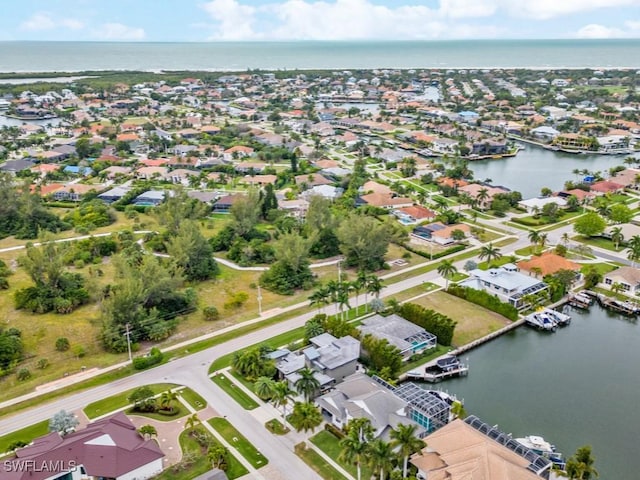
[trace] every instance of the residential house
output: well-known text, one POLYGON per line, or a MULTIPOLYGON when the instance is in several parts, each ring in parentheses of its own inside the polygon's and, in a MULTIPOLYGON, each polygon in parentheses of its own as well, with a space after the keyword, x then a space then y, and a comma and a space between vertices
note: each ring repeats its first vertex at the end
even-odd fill
POLYGON ((549 288, 546 284, 536 278, 520 273, 516 265, 510 264, 505 264, 503 266, 486 270, 476 269, 469 272, 470 277, 459 284, 460 286, 483 290, 498 297, 502 301, 510 304, 518 308, 525 306, 526 302, 522 300, 525 296, 539 293, 549 288))
POLYGON ((538 197, 534 198, 525 200, 518 202, 519 206, 527 210, 527 212, 531 214, 541 211, 544 206, 548 204, 554 203, 558 205, 558 207, 565 207, 567 203, 565 199, 561 197, 538 197))
POLYGON ((116 166, 110 166, 101 171, 100 173, 106 175, 106 178, 113 179, 119 177, 123 177, 129 175, 132 171, 131 167, 116 166))
POLYGON ((536 277, 540 276, 542 278, 548 275, 552 275, 561 270, 570 270, 576 272, 578 275, 581 268, 581 265, 571 261, 553 252, 545 252, 538 256, 533 256, 528 260, 524 260, 517 263, 517 267, 522 271, 526 272, 536 277))
POLYGON ((289 215, 301 219, 305 217, 309 207, 309 201, 302 199, 288 200, 282 199, 278 199, 278 208, 285 211, 289 215))
POLYGON ((295 181, 298 186, 306 185, 308 188, 323 185, 330 185, 335 182, 325 177, 321 173, 317 172, 316 173, 304 174, 295 176, 295 181))
POLYGON ((590 191, 602 195, 609 193, 621 193, 624 189, 624 185, 611 181, 606 180, 602 180, 591 184, 590 191))
POLYGON ((433 153, 452 155, 456 153, 458 149, 459 142, 455 140, 447 138, 435 137, 431 143, 429 148, 433 153))
POLYGON ((390 315, 386 317, 377 314, 363 320, 359 329, 363 337, 367 335, 371 335, 378 339, 383 339, 387 340, 389 344, 398 348, 402 354, 403 360, 407 360, 412 356, 436 347, 437 340, 436 336, 428 332, 423 328, 395 314, 390 315))
POLYGON ((611 289, 615 283, 621 285, 622 291, 631 294, 637 294, 640 290, 640 269, 628 266, 623 266, 604 275, 603 282, 606 285, 611 289))
POLYGON ((188 190, 187 194, 189 197, 200 201, 211 206, 219 196, 214 192, 210 191, 188 190))
POLYGON ((213 205, 213 209, 214 213, 229 213, 232 206, 236 201, 244 196, 240 194, 236 194, 234 195, 228 195, 220 197, 213 205))
POLYGON ((177 169, 169 171, 164 178, 174 183, 179 183, 185 186, 190 185, 190 178, 195 177, 197 178, 200 174, 200 172, 192 170, 184 169, 177 169))
POLYGON ((125 414, 121 412, 90 424, 84 429, 62 436, 57 431, 36 439, 30 445, 16 450, 14 457, 6 457, 4 462, 0 462, 0 477, 4 480, 80 480, 89 479, 130 480, 146 480, 159 474, 163 469, 163 460, 164 454, 155 440, 144 438, 125 414))
POLYGON ((37 163, 29 159, 18 159, 16 160, 7 160, 4 164, 0 166, 0 171, 15 174, 19 172, 33 168, 37 163))
POLYGON ((263 172, 267 165, 266 163, 258 162, 240 162, 236 164, 235 163, 234 167, 237 172, 247 174, 257 174, 263 172))
POLYGON ((424 240, 445 246, 458 242, 457 238, 459 234, 453 232, 461 232, 464 238, 471 236, 471 228, 465 224, 458 224, 446 225, 440 222, 435 222, 430 224, 417 227, 413 229, 411 236, 419 240, 424 240))
POLYGON ((133 200, 133 204, 139 206, 156 206, 162 203, 165 199, 167 195, 171 195, 172 191, 154 190, 150 190, 145 192, 138 196, 133 200))
POLYGON ((404 207, 392 210, 392 214, 396 216, 403 225, 417 224, 435 219, 437 215, 436 213, 420 205, 413 205, 408 207, 404 207))
POLYGON ((308 201, 315 195, 321 196, 325 198, 329 199, 333 201, 341 197, 344 192, 342 188, 329 185, 319 185, 307 190, 301 194, 302 198, 308 201))
POLYGON ((239 180, 243 183, 249 185, 255 185, 259 186, 272 185, 276 183, 277 179, 277 175, 256 175, 250 176, 248 175, 239 180))
POLYGON ((471 147, 471 154, 474 155, 486 156, 493 155, 500 155, 505 154, 509 152, 509 148, 506 140, 481 140, 473 143, 471 147))
POLYGON ((30 170, 33 172, 38 173, 40 177, 44 177, 48 174, 58 171, 62 166, 58 164, 42 163, 32 167, 30 170))
POLYGON ((98 195, 97 198, 109 204, 113 203, 119 200, 125 196, 130 190, 130 187, 118 186, 109 190, 98 195))
POLYGON ((424 438, 425 446, 422 451, 413 455, 410 461, 418 470, 417 478, 428 480, 538 480, 548 478, 552 465, 551 461, 536 454, 518 443, 508 435, 485 423, 473 415, 464 420, 457 419, 424 438))
POLYGON ((386 195, 393 195, 393 190, 389 186, 379 183, 375 181, 370 180, 365 182, 363 186, 359 189, 363 193, 374 193, 386 195))
POLYGON ((88 185, 78 183, 74 184, 67 184, 53 192, 52 197, 58 201, 68 201, 79 202, 89 193, 98 191, 104 187, 101 185, 88 185))
POLYGON ((359 196, 356 200, 356 206, 362 206, 367 205, 382 208, 389 209, 405 207, 409 207, 413 205, 413 200, 410 198, 400 197, 396 197, 390 194, 374 193, 359 196))
POLYGON ((142 167, 136 170, 135 174, 138 178, 146 180, 159 179, 165 179, 169 171, 167 167, 155 166, 149 166, 147 167, 142 167))
POLYGON ((78 166, 68 165, 64 167, 63 172, 71 175, 82 176, 86 177, 93 174, 93 168, 86 166, 78 166))
POLYGON ((245 146, 237 145, 224 150, 223 157, 226 162, 231 162, 232 160, 247 157, 253 155, 254 149, 250 147, 245 146))
POLYGON ((531 128, 530 132, 532 136, 543 141, 547 141, 549 142, 555 139, 560 133, 559 131, 554 128, 550 126, 543 125, 532 129, 531 128))
POLYGON ((473 183, 468 185, 462 186, 458 188, 458 191, 461 192, 467 193, 472 199, 477 200, 483 190, 486 194, 486 197, 481 203, 482 206, 486 206, 490 204, 492 200, 495 195, 509 192, 509 190, 505 188, 501 187, 495 187, 490 185, 486 185, 475 183, 473 183))

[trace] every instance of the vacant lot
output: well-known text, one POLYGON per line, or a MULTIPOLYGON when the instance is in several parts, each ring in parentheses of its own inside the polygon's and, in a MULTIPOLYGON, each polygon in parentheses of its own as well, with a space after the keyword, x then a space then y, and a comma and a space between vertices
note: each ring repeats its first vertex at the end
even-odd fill
POLYGON ((458 323, 455 330, 453 341, 454 345, 459 346, 463 345, 497 330, 511 322, 500 315, 481 307, 441 291, 427 295, 413 302, 422 305, 426 308, 433 309, 450 317, 458 323))

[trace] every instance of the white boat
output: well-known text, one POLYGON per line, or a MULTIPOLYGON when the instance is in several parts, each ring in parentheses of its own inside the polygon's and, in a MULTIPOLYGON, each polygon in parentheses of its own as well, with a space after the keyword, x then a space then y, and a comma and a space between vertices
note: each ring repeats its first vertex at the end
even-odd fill
POLYGON ((531 435, 521 438, 516 438, 515 440, 520 443, 527 448, 541 455, 545 453, 549 454, 555 452, 555 446, 546 441, 540 436, 531 435))

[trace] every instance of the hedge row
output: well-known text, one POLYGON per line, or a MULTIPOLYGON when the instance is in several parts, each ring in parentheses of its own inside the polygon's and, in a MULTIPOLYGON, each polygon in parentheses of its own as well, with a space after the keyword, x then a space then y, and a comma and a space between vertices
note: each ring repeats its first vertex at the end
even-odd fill
POLYGON ((428 259, 433 260, 464 250, 468 246, 460 244, 456 245, 438 253, 431 255, 430 254, 412 247, 408 244, 404 244, 403 247, 407 250, 413 253, 428 259))
POLYGON ((162 362, 164 358, 164 354, 158 349, 154 347, 151 350, 148 356, 137 357, 133 359, 133 365, 136 370, 141 370, 149 368, 162 362))
POLYGON ((399 315, 411 322, 423 328, 432 334, 436 335, 438 343, 445 346, 451 345, 455 328, 457 323, 450 318, 440 313, 433 310, 427 309, 420 305, 411 303, 405 303, 400 306, 399 315))
POLYGON ((518 310, 510 304, 500 301, 498 297, 482 290, 478 290, 468 287, 464 287, 457 285, 450 285, 447 292, 453 295, 488 309, 501 315, 513 321, 518 320, 518 310))

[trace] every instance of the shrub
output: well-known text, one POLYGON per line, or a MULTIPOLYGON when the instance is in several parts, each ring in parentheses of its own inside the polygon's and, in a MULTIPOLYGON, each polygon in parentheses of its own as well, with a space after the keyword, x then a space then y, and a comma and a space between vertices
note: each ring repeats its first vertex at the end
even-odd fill
POLYGON ((344 432, 340 429, 334 425, 329 423, 326 423, 324 428, 335 436, 340 439, 345 437, 346 436, 344 432))
POLYGON ((70 343, 67 337, 61 337, 56 340, 55 345, 56 350, 62 352, 69 350, 70 346, 70 343))
POLYGON ((161 363, 164 358, 164 354, 157 348, 153 347, 149 354, 145 356, 133 358, 133 365, 135 369, 140 370, 146 369, 158 364, 161 363))
POLYGON ((21 440, 17 440, 15 441, 14 441, 8 445, 7 450, 8 451, 10 452, 28 445, 30 443, 21 440))
POLYGON ((73 348, 73 352, 76 357, 78 358, 82 358, 86 355, 86 351, 84 347, 81 345, 75 345, 73 348))
POLYGON ((226 310, 236 309, 242 307, 244 303, 249 299, 247 292, 237 292, 223 305, 226 310))
POLYGON ((204 320, 209 321, 214 321, 218 320, 220 316, 218 310, 215 306, 211 305, 204 308, 203 311, 204 320))
POLYGON ((507 303, 500 301, 497 296, 493 295, 482 290, 477 290, 472 288, 455 285, 451 285, 447 292, 453 295, 493 311, 513 321, 518 320, 518 310, 513 306, 507 303))
POLYGON ((48 360, 49 359, 43 358, 41 359, 39 359, 37 363, 37 368, 42 370, 48 367, 50 364, 48 360))
POLYGON ((29 379, 32 375, 29 369, 25 368, 21 368, 17 373, 17 379, 20 381, 25 381, 29 379))
POLYGON ((9 288, 9 283, 6 277, 0 277, 0 290, 5 290, 9 288))

